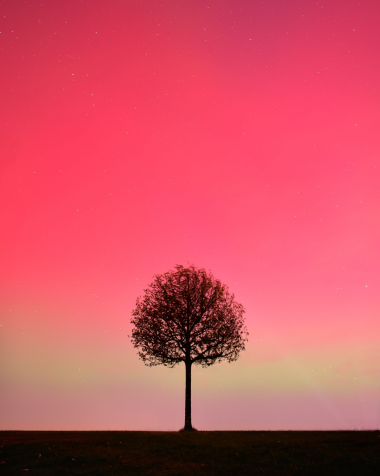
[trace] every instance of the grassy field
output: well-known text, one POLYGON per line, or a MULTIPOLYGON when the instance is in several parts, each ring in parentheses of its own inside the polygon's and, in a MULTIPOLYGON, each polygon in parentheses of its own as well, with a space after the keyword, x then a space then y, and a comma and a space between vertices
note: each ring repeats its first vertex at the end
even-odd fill
POLYGON ((126 432, 122 431, 76 432, 64 432, 0 431, 0 474, 19 475, 27 473, 37 475, 179 475, 324 475, 380 475, 380 431, 367 431, 303 432, 299 431, 205 432, 126 432))

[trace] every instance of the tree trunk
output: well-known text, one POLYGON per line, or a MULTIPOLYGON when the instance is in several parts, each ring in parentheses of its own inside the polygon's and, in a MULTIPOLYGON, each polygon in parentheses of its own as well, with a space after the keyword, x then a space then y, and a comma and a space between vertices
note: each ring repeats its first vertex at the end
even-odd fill
POLYGON ((191 430, 193 429, 191 419, 191 367, 192 363, 191 361, 187 361, 185 362, 186 370, 186 377, 185 400, 185 423, 184 430, 191 430))

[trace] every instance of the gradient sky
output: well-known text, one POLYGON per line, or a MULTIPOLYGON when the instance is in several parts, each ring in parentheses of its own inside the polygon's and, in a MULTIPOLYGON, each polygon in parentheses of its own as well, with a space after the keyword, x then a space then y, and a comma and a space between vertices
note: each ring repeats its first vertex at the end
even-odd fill
POLYGON ((184 425, 185 368, 144 367, 129 339, 131 310, 155 274, 189 263, 211 270, 245 307, 249 341, 238 362, 217 364, 209 369, 193 367, 193 425, 200 430, 320 429, 380 428, 380 4, 378 0, 82 0, 2 0, 0 24, 0 429, 22 430, 177 430, 184 425))

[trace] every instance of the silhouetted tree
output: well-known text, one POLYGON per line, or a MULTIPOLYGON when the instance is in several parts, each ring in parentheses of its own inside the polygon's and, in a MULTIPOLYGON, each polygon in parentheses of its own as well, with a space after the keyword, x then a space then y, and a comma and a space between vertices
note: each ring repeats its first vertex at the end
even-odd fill
POLYGON ((135 348, 139 348, 139 355, 146 365, 153 366, 162 364, 166 366, 173 367, 181 362, 185 362, 186 374, 185 407, 185 423, 184 430, 193 430, 191 419, 191 368, 193 363, 206 367, 225 359, 229 362, 237 360, 240 351, 244 350, 248 333, 244 325, 244 307, 235 301, 234 294, 229 293, 228 288, 204 269, 198 269, 191 265, 186 268, 178 264, 174 270, 154 276, 154 280, 146 290, 144 296, 137 299, 131 323, 135 326, 132 331, 132 342, 135 348))

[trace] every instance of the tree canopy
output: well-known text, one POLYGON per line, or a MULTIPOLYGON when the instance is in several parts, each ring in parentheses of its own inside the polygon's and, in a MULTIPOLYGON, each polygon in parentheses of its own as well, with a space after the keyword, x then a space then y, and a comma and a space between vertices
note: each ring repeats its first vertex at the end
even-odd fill
POLYGON ((224 359, 231 362, 238 358, 240 351, 244 350, 248 333, 244 325, 243 315, 245 311, 242 305, 235 301, 234 294, 230 294, 228 288, 204 269, 198 269, 191 265, 186 268, 178 264, 174 270, 156 276, 142 298, 138 298, 131 322, 135 327, 132 331, 132 341, 134 346, 139 349, 139 356, 146 364, 152 366, 162 364, 173 368, 178 363, 187 361, 206 367, 224 359))

